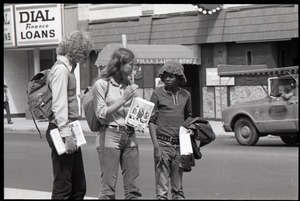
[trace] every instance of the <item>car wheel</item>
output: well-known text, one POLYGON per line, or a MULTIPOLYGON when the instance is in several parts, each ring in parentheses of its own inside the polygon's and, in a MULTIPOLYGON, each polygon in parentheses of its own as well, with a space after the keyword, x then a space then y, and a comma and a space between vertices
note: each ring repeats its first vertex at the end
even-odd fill
POLYGON ((242 117, 236 121, 234 128, 235 137, 238 143, 242 145, 246 145, 251 146, 256 144, 259 138, 259 134, 255 126, 252 121, 248 118, 242 117))
POLYGON ((293 146, 297 145, 299 142, 299 136, 280 136, 281 139, 285 144, 293 146))

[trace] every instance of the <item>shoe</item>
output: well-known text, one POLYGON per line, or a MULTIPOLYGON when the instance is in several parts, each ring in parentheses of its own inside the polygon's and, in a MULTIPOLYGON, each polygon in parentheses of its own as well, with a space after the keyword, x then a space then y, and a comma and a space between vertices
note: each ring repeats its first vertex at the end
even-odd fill
POLYGON ((9 122, 7 123, 9 124, 13 124, 13 122, 11 121, 9 122))

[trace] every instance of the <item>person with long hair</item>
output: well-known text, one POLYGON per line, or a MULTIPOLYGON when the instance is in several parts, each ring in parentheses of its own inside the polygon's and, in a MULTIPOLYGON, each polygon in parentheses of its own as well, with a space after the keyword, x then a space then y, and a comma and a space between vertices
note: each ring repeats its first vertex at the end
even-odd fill
POLYGON ((98 199, 116 199, 116 187, 119 165, 120 164, 122 170, 125 198, 126 199, 137 199, 143 197, 139 189, 139 176, 140 172, 139 167, 139 154, 138 145, 134 129, 125 125, 125 119, 133 98, 137 96, 137 92, 138 86, 131 81, 133 68, 134 54, 129 49, 123 48, 119 48, 113 52, 111 58, 106 67, 100 76, 95 82, 92 89, 95 113, 102 126, 96 137, 96 147, 100 164, 100 173, 101 181, 98 199))
POLYGON ((93 43, 87 32, 76 30, 69 34, 61 41, 56 50, 57 56, 57 63, 51 68, 49 82, 49 86, 52 92, 52 109, 53 115, 49 117, 49 125, 46 132, 46 138, 50 147, 52 149, 51 156, 54 180, 51 199, 55 199, 64 200, 66 199, 83 200, 86 193, 86 182, 81 148, 77 147, 74 136, 71 131, 68 124, 73 121, 77 120, 79 117, 79 110, 76 92, 76 79, 74 71, 78 63, 83 63, 89 58, 89 54, 93 47, 93 43), (55 127, 59 129, 62 138, 66 146, 66 154, 58 155, 50 135, 50 130, 55 129, 55 127))

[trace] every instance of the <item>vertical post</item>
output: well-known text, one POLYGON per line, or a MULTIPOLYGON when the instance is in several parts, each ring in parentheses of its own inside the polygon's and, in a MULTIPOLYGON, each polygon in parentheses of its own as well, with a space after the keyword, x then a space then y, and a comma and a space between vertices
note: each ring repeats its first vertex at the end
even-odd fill
POLYGON ((126 34, 122 34, 122 44, 124 48, 127 48, 127 38, 126 34))
MULTIPOLYGON (((126 34, 122 34, 122 44, 124 48, 127 48, 127 38, 126 34)), ((132 84, 134 84, 134 70, 133 68, 131 77, 132 81, 132 84)))
POLYGON ((34 51, 34 75, 38 73, 38 71, 39 73, 41 69, 40 68, 40 53, 39 48, 35 48, 34 51))

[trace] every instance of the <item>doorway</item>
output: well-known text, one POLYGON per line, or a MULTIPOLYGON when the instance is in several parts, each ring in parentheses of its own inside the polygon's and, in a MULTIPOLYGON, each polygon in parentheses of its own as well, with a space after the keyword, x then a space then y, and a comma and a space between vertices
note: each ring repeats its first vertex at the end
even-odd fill
POLYGON ((199 79, 199 65, 183 65, 184 67, 184 72, 187 79, 187 83, 183 88, 187 90, 191 93, 192 103, 192 116, 195 117, 199 117, 201 113, 200 100, 200 96, 201 96, 200 92, 199 79))
POLYGON ((49 49, 45 50, 40 50, 40 71, 47 70, 45 69, 50 69, 52 67, 56 60, 56 54, 55 49, 49 49))

